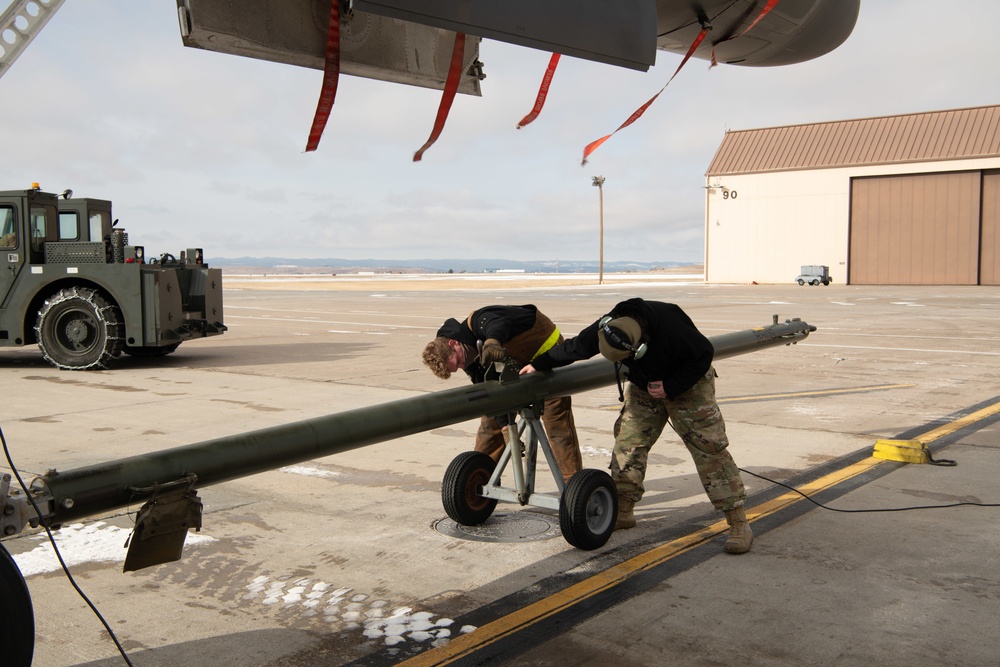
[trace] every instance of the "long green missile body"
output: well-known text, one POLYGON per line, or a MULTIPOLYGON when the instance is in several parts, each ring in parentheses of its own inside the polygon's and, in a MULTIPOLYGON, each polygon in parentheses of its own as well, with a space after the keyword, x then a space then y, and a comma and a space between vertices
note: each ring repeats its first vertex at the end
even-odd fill
MULTIPOLYGON (((53 502, 47 522, 57 524, 144 501, 143 489, 176 481, 192 474, 197 475, 196 487, 203 487, 476 418, 480 416, 507 413, 552 397, 579 393, 615 383, 614 365, 601 358, 570 365, 547 373, 532 373, 509 383, 487 382, 418 396, 184 446, 144 454, 62 472, 52 471, 34 480, 31 487, 39 493, 47 491, 53 502)), ((807 337, 816 328, 799 320, 791 321, 710 337, 718 360, 774 346, 793 344, 807 337)))

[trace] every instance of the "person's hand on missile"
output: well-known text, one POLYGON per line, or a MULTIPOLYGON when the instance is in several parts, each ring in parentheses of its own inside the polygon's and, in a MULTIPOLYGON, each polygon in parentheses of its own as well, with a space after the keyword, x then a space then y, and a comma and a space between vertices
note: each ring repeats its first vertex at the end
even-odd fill
POLYGON ((506 360, 506 352, 497 339, 487 339, 483 345, 480 360, 481 364, 486 368, 496 362, 501 362, 506 360))

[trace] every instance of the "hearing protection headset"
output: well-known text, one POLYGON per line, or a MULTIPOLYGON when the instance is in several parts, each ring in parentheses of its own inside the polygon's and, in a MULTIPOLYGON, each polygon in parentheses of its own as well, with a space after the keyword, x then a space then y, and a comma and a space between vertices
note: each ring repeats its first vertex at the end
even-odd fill
POLYGON ((630 351, 633 359, 637 360, 642 358, 647 353, 647 347, 646 343, 641 343, 637 346, 633 346, 624 336, 619 335, 618 330, 610 327, 609 323, 615 319, 612 315, 605 315, 598 322, 599 329, 603 331, 608 341, 614 346, 620 349, 630 351))

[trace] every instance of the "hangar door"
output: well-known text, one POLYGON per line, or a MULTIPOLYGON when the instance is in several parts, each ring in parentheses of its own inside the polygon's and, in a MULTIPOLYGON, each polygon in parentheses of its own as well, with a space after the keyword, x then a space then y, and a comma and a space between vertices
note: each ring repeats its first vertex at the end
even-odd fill
POLYGON ((979 279, 980 208, 982 172, 961 172, 858 178, 852 180, 849 278, 850 284, 929 284, 976 285, 979 279))
POLYGON ((980 285, 1000 285, 1000 171, 988 171, 983 173, 981 253, 980 285))

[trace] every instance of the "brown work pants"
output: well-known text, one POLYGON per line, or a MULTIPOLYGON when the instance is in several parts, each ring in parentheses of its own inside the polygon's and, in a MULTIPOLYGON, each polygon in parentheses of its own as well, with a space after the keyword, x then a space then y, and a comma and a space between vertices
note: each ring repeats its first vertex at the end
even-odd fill
MULTIPOLYGON (((582 468, 582 457, 573 417, 570 396, 550 398, 544 402, 541 419, 555 459, 565 482, 582 468)), ((556 329, 554 323, 541 312, 537 312, 535 326, 502 344, 511 358, 523 366, 530 363, 556 329)), ((499 423, 492 417, 483 417, 476 438, 475 451, 486 453, 497 462, 506 446, 499 423)), ((563 338, 560 334, 556 342, 562 342, 563 338)))
MULTIPOLYGON (((544 402, 541 419, 555 459, 564 481, 568 482, 571 476, 582 468, 582 459, 571 407, 571 396, 550 398, 544 402)), ((476 435, 475 451, 489 454, 494 461, 498 461, 505 447, 505 442, 498 422, 492 417, 483 417, 476 435)), ((516 432, 516 425, 510 425, 512 432, 516 432)))

